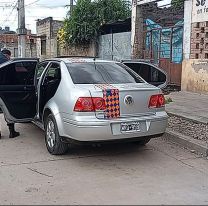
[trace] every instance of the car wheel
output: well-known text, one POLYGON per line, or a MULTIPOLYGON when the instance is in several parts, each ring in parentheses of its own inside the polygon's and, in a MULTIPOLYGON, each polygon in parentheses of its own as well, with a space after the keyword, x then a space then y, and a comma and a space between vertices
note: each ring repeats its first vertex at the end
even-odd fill
POLYGON ((141 146, 145 146, 151 139, 152 138, 148 138, 138 141, 137 141, 134 143, 141 146))
POLYGON ((68 144, 65 143, 61 141, 61 139, 59 135, 58 129, 55 118, 53 118, 55 117, 51 114, 50 113, 46 119, 45 124, 45 140, 46 146, 49 152, 50 153, 54 155, 61 155, 67 152, 68 148, 68 144))

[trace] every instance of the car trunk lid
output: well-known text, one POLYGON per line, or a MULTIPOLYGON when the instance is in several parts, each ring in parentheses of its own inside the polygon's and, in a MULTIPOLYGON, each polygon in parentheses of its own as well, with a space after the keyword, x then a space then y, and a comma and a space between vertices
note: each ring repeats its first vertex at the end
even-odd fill
POLYGON ((90 92, 92 97, 103 97, 105 101, 106 107, 106 111, 96 111, 95 114, 98 119, 106 119, 123 118, 143 116, 151 115, 155 114, 155 109, 151 109, 148 107, 149 103, 149 100, 152 95, 160 93, 159 89, 146 83, 132 83, 130 84, 115 84, 111 85, 107 84, 83 85, 79 85, 79 87, 88 88, 90 92))

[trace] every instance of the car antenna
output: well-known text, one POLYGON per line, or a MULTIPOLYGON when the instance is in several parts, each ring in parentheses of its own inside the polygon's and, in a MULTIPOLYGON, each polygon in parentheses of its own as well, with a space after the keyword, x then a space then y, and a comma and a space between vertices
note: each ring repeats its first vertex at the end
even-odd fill
POLYGON ((95 70, 97 70, 95 62, 96 61, 96 57, 94 56, 93 60, 94 62, 95 70))

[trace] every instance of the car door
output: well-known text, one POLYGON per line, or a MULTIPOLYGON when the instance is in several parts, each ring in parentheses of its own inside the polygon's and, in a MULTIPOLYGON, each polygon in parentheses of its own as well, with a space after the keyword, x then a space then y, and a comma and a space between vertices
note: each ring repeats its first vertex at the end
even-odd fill
POLYGON ((41 119, 43 112, 43 111, 46 104, 55 94, 57 90, 61 80, 61 72, 60 63, 58 62, 51 62, 48 66, 46 70, 46 72, 44 72, 43 77, 41 80, 40 86, 39 105, 39 115, 41 119))
POLYGON ((11 121, 18 122, 22 122, 31 120, 35 117, 36 113, 36 103, 37 103, 35 78, 36 68, 38 61, 37 59, 31 60, 33 59, 27 60, 21 60, 19 59, 0 66, 0 106, 2 109, 6 118, 11 121))
POLYGON ((133 70, 138 74, 147 82, 162 89, 166 87, 167 85, 167 76, 166 72, 161 69, 158 67, 152 64, 147 62, 143 62, 135 61, 131 60, 133 61, 123 61, 124 64, 133 70))

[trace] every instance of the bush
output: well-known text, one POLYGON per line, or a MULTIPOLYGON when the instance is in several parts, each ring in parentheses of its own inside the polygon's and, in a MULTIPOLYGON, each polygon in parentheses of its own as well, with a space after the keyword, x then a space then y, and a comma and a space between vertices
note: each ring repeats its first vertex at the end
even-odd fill
POLYGON ((119 20, 123 20, 131 16, 131 11, 129 1, 119 0, 97 0, 93 1, 89 0, 78 0, 76 6, 73 10, 70 16, 65 19, 63 28, 58 32, 58 38, 61 44, 87 44, 92 41, 96 39, 98 35, 99 29, 103 24, 119 20))

